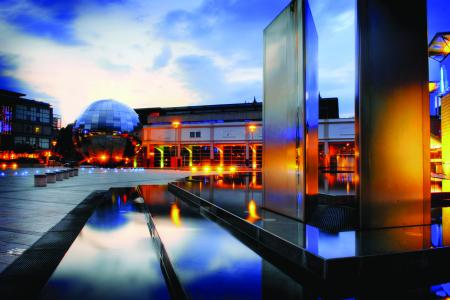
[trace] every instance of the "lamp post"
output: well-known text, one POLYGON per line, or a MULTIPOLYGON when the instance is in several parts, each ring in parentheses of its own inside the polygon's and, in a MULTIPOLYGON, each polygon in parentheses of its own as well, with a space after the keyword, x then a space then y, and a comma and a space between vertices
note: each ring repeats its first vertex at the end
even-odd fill
POLYGON ((178 128, 179 128, 181 123, 179 121, 175 121, 171 123, 175 130, 175 142, 177 146, 177 157, 176 166, 174 167, 178 168, 179 167, 179 163, 181 160, 181 146, 180 141, 181 139, 180 134, 181 136, 180 131, 178 128))

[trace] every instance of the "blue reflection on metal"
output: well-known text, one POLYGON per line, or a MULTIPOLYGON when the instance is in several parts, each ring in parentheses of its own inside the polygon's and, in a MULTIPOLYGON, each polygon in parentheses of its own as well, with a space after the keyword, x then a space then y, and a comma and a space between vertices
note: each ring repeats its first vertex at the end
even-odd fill
POLYGON ((443 246, 442 233, 442 224, 432 224, 431 227, 431 243, 433 247, 441 247, 443 246))
POLYGON ((350 231, 334 233, 327 232, 316 227, 308 225, 306 225, 306 249, 312 253, 328 259, 328 258, 347 257, 355 256, 356 252, 356 231, 350 231))
POLYGON ((450 296, 450 283, 446 283, 442 284, 431 286, 430 291, 437 296, 440 297, 444 298, 445 297, 450 296))

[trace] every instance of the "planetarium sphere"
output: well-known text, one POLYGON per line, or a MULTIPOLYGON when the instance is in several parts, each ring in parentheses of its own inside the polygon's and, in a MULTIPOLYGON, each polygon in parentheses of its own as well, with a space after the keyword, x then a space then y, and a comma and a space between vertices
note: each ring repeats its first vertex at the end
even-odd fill
POLYGON ((141 126, 138 116, 134 110, 128 106, 115 100, 109 99, 95 101, 82 113, 76 121, 73 128, 73 137, 74 143, 77 149, 89 163, 109 164, 113 163, 118 164, 129 161, 140 149, 141 142, 139 136, 141 126))

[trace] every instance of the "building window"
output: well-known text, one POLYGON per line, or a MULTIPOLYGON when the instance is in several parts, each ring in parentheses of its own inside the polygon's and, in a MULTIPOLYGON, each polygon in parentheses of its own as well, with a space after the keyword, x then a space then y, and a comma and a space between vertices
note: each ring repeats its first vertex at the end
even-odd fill
POLYGON ((12 110, 10 106, 0 106, 0 134, 7 134, 7 135, 11 134, 11 126, 12 114, 12 110))
POLYGON ((36 138, 32 137, 30 137, 16 136, 14 139, 14 144, 26 144, 34 146, 36 143, 36 138))
POLYGON ((29 119, 34 122, 36 121, 37 116, 37 112, 36 107, 31 107, 30 111, 29 112, 29 119))
POLYGON ((16 108, 16 118, 20 120, 27 120, 35 122, 48 123, 50 123, 50 111, 49 109, 41 108, 38 110, 38 108, 34 107, 27 108, 27 106, 21 105, 17 105, 16 108))
POLYGON ((49 139, 45 139, 41 138, 39 141, 39 147, 43 149, 49 149, 49 139))
POLYGON ((201 132, 199 131, 196 132, 192 131, 190 133, 190 138, 200 138, 201 136, 201 132))
POLYGON ((34 130, 35 133, 38 134, 41 132, 41 128, 38 126, 36 126, 34 130))
POLYGON ((26 120, 28 114, 27 107, 23 105, 17 105, 16 108, 16 118, 20 120, 26 120))

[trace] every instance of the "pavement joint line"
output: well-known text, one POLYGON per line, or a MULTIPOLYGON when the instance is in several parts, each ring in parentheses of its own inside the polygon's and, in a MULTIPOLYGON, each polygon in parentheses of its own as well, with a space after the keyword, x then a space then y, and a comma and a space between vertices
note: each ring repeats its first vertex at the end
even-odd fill
MULTIPOLYGON (((60 204, 70 206, 76 205, 80 202, 79 201, 75 203, 60 202, 52 201, 45 201, 34 199, 14 198, 16 197, 4 197, 4 198, 12 200, 32 202, 46 203, 53 204, 60 204)), ((75 199, 74 201, 76 201, 75 199)))

